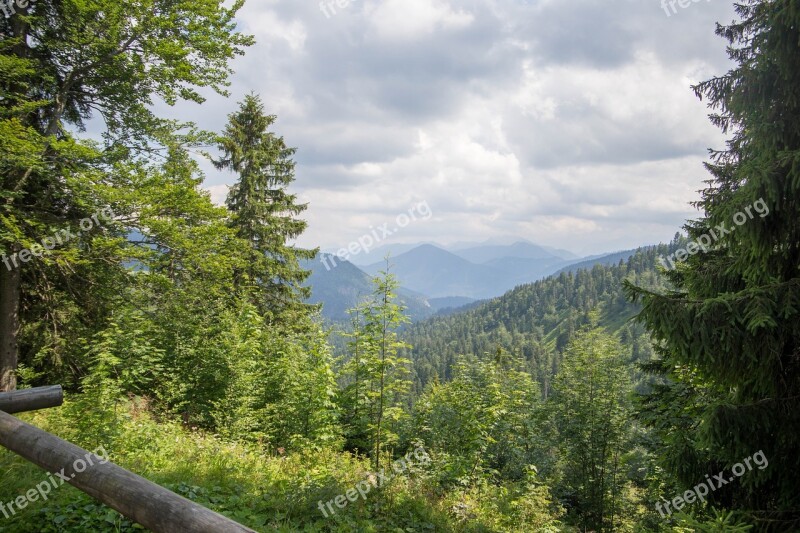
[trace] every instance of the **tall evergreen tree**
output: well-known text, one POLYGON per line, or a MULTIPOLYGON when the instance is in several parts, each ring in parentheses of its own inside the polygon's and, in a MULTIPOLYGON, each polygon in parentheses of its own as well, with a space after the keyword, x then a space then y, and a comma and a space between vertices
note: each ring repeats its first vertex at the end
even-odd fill
POLYGON ((289 244, 306 230, 307 222, 295 218, 308 207, 297 202, 297 196, 286 191, 295 178, 295 163, 292 158, 297 149, 287 147, 283 138, 268 130, 278 117, 265 114, 263 105, 258 95, 247 95, 237 111, 229 116, 229 122, 218 144, 223 157, 213 162, 218 169, 226 169, 238 174, 239 180, 230 189, 226 202, 231 214, 231 224, 240 238, 250 243, 250 264, 239 276, 239 287, 252 292, 255 304, 266 314, 302 307, 303 300, 309 296, 311 290, 301 285, 310 273, 300 267, 299 260, 313 259, 319 251, 301 249, 289 244))
POLYGON ((749 511, 764 529, 793 532, 800 528, 800 493, 796 476, 800 468, 800 272, 800 11, 796 0, 744 0, 736 5, 740 20, 716 30, 730 42, 729 53, 736 66, 726 74, 698 85, 694 91, 710 100, 712 122, 731 135, 725 150, 713 152, 708 168, 712 176, 698 203, 706 215, 686 226, 692 240, 712 236, 713 244, 691 256, 670 275, 677 292, 659 294, 628 286, 631 295, 643 299, 641 318, 661 345, 666 366, 695 397, 689 403, 699 407, 694 427, 699 428, 690 445, 668 441, 679 449, 684 467, 678 473, 687 487, 762 450, 770 462, 769 468, 753 471, 711 495, 714 505, 749 511))

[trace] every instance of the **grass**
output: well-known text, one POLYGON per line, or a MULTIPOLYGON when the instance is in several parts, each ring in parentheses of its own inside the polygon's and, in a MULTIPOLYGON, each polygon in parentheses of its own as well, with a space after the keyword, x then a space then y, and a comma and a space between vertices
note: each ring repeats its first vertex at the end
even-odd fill
MULTIPOLYGON (((478 499, 474 489, 444 491, 435 484, 435 475, 413 468, 392 478, 388 483, 327 518, 318 509, 318 501, 328 502, 370 476, 368 461, 337 450, 313 449, 272 457, 249 445, 222 441, 218 437, 185 428, 173 421, 156 419, 143 402, 125 402, 103 411, 87 398, 77 396, 60 408, 22 415, 21 419, 91 451, 103 445, 114 463, 258 531, 294 532, 355 531, 371 532, 478 531, 526 531, 526 517, 507 513, 509 508, 530 514, 540 523, 547 508, 530 512, 529 505, 518 505, 530 496, 520 489, 491 491, 498 488, 489 486, 478 499)), ((142 531, 137 525, 70 486, 66 485, 52 491, 48 500, 34 502, 7 519, 0 513, 0 532, 17 533, 142 531)), ((44 471, 9 452, 0 449, 0 502, 9 502, 48 478, 44 471)))

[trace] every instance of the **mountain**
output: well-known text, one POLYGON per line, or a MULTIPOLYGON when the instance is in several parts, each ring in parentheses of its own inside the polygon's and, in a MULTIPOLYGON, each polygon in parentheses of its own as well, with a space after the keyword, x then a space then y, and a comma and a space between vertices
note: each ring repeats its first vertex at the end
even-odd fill
POLYGON ((382 245, 367 252, 349 256, 349 261, 360 267, 368 266, 382 260, 387 254, 394 258, 419 246, 425 244, 440 246, 435 243, 428 242, 416 243, 398 243, 382 245))
POLYGON ((489 262, 508 258, 538 260, 557 259, 562 261, 576 257, 568 252, 564 252, 569 258, 537 245, 526 241, 518 241, 508 245, 499 245, 495 244, 474 246, 451 251, 453 253, 473 263, 484 264, 489 262))
MULTIPOLYGON (((312 288, 312 295, 307 302, 323 304, 322 316, 329 321, 340 323, 349 321, 347 311, 372 294, 374 287, 371 281, 372 277, 348 261, 335 260, 328 254, 320 254, 314 260, 300 262, 303 268, 312 272, 304 285, 312 288), (328 261, 322 261, 327 257, 328 261)), ((425 296, 402 287, 398 291, 399 302, 407 307, 406 312, 414 321, 431 316, 442 307, 433 307, 425 296)))
MULTIPOLYGON (((518 285, 535 281, 553 273, 576 261, 569 252, 559 252, 525 241, 518 241, 511 244, 481 244, 450 251, 431 244, 424 244, 391 258, 392 271, 404 287, 434 297, 465 297, 475 299, 483 299, 498 296, 518 285)), ((362 267, 366 271, 374 275, 385 268, 385 260, 362 267)))
POLYGON ((502 272, 507 278, 507 285, 509 289, 519 284, 532 282, 553 273, 561 267, 570 264, 575 256, 566 251, 563 255, 559 255, 550 249, 525 241, 519 241, 509 245, 486 245, 459 250, 453 253, 474 263, 490 266, 502 272))
POLYGON ((523 238, 513 236, 490 238, 482 242, 465 241, 444 245, 433 242, 399 243, 385 244, 371 250, 366 254, 351 255, 349 259, 352 263, 358 266, 366 266, 375 263, 389 254, 393 257, 403 254, 419 246, 427 244, 451 252, 472 262, 479 264, 494 259, 509 257, 521 257, 533 259, 543 259, 549 257, 557 257, 566 261, 578 260, 582 258, 569 251, 535 244, 523 238), (480 257, 482 253, 487 255, 480 257))
POLYGON ((346 311, 372 292, 370 277, 351 263, 337 260, 336 266, 328 269, 321 261, 328 254, 322 254, 310 261, 303 261, 301 265, 303 269, 312 271, 305 284, 313 289, 309 303, 323 303, 323 316, 330 320, 339 321, 348 319, 346 311))
MULTIPOLYGON (((406 312, 414 322, 437 315, 444 316, 483 305, 483 300, 497 297, 515 288, 544 278, 548 275, 575 272, 599 265, 614 266, 636 254, 636 249, 587 258, 582 261, 567 259, 569 253, 551 249, 522 240, 509 244, 484 243, 450 251, 431 244, 418 245, 407 251, 391 258, 391 271, 402 285, 398 291, 401 303, 407 307, 406 312)), ((342 261, 328 254, 322 254, 312 261, 304 262, 303 267, 312 272, 305 285, 313 287, 309 303, 323 303, 323 317, 333 322, 342 323, 348 321, 347 311, 373 292, 371 278, 387 267, 383 260, 360 268, 348 261, 342 261)))
MULTIPOLYGON (((440 248, 429 244, 425 244, 390 259, 392 273, 396 276, 402 286, 432 297, 465 297, 478 299, 496 296, 508 288, 508 283, 500 271, 490 266, 478 265, 440 248)), ((386 268, 385 262, 381 261, 364 267, 365 272, 375 275, 386 268)))

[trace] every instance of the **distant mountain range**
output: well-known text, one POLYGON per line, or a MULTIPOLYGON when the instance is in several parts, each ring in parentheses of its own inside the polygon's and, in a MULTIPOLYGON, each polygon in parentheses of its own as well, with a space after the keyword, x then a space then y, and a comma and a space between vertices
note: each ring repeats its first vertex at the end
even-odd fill
MULTIPOLYGON (((460 243, 446 247, 428 243, 409 245, 388 245, 369 254, 373 258, 390 253, 390 272, 396 276, 402 287, 398 293, 413 321, 449 312, 480 300, 497 297, 518 286, 536 281, 557 273, 591 267, 595 264, 611 265, 626 260, 636 252, 632 250, 585 258, 579 258, 570 252, 542 246, 523 240, 517 240, 508 244, 488 243, 460 243)), ((322 254, 314 260, 303 263, 303 267, 312 272, 306 284, 312 287, 311 303, 323 303, 323 316, 331 321, 341 322, 347 320, 347 311, 373 292, 371 278, 387 268, 384 260, 359 266, 347 261, 335 260, 328 254, 322 254)))
POLYGON ((496 258, 509 256, 509 248, 524 246, 532 246, 537 250, 542 251, 546 254, 553 255, 568 260, 581 258, 570 251, 537 245, 527 240, 517 237, 507 236, 509 237, 492 238, 480 243, 474 242, 460 242, 444 245, 434 242, 403 243, 387 244, 374 249, 365 254, 354 255, 349 260, 354 264, 360 267, 367 266, 377 262, 382 259, 388 254, 392 257, 396 257, 422 245, 431 245, 443 250, 448 251, 472 261, 470 257, 461 253, 469 254, 471 250, 482 249, 491 250, 496 258))
MULTIPOLYGON (((499 296, 519 285, 536 281, 582 260, 570 252, 537 245, 528 241, 520 240, 509 244, 461 243, 447 250, 442 247, 430 244, 422 244, 390 258, 391 271, 398 279, 402 286, 431 297, 444 297, 457 296, 475 299, 484 299, 499 296)), ((375 275, 387 267, 384 260, 360 267, 369 274, 375 275)))
MULTIPOLYGON (((371 276, 348 261, 336 260, 336 267, 327 268, 321 259, 329 254, 323 254, 312 261, 302 262, 302 268, 312 271, 305 285, 312 287, 312 295, 308 303, 323 303, 323 317, 334 322, 342 323, 349 320, 347 311, 371 295, 374 289, 371 276)), ((406 307, 406 313, 415 321, 430 317, 475 302, 472 298, 453 297, 432 298, 401 286, 398 292, 400 303, 406 307)), ((329 260, 328 267, 334 263, 329 260)))

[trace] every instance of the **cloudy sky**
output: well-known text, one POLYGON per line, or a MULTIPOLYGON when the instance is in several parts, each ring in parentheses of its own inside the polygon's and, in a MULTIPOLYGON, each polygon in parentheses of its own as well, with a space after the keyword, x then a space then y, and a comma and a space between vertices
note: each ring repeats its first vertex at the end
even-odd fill
MULTIPOLYGON (((209 129, 220 131, 239 100, 251 90, 261 94, 269 113, 279 116, 274 130, 298 148, 295 192, 311 205, 305 215, 310 225, 300 244, 335 249, 390 221, 419 202, 426 202, 434 216, 411 223, 391 236, 391 242, 476 241, 512 235, 586 255, 669 240, 685 219, 697 216, 690 205, 707 176, 702 166, 709 147, 721 148, 724 138, 708 123, 706 106, 695 97, 689 86, 730 69, 723 40, 714 34, 715 22, 728 22, 735 16, 729 0, 702 0, 667 16, 659 0, 334 0, 321 5, 318 0, 250 0, 240 15, 242 31, 255 35, 258 43, 236 62, 230 99, 213 96, 203 105, 175 110, 209 129)), ((207 186, 216 201, 222 201, 234 176, 207 169, 207 186)))

